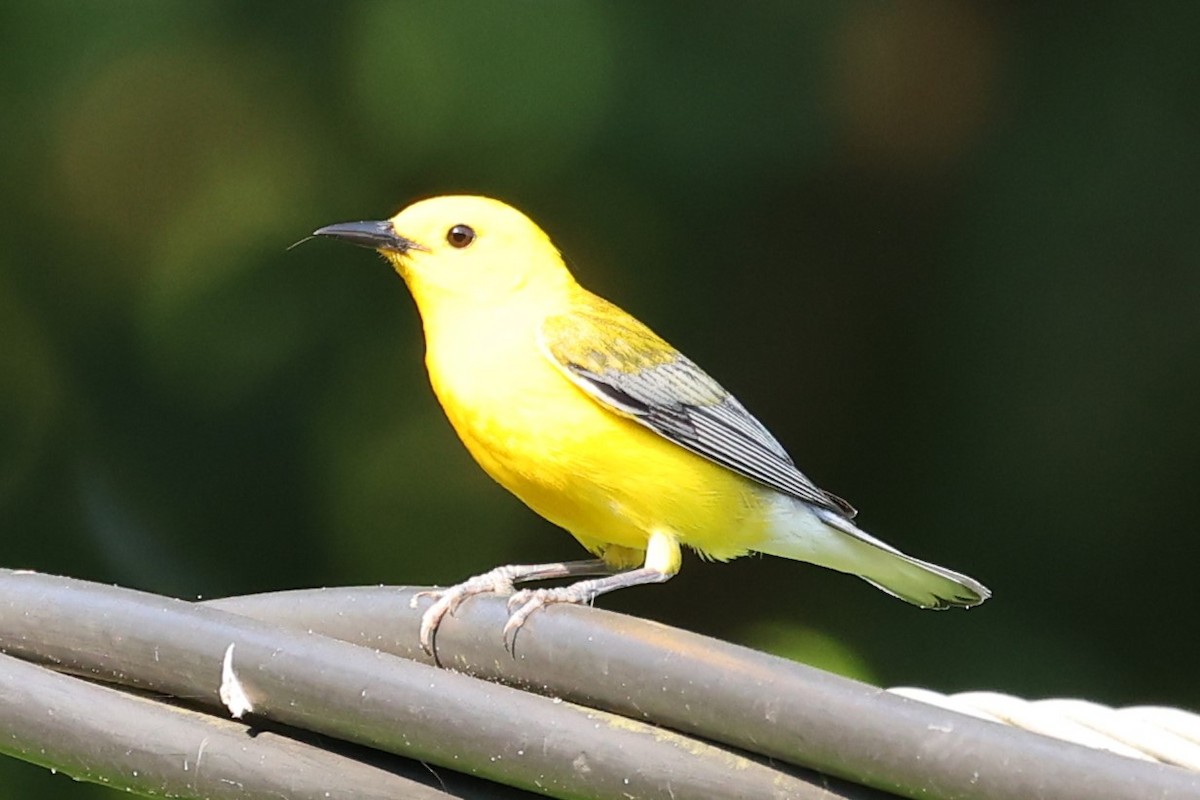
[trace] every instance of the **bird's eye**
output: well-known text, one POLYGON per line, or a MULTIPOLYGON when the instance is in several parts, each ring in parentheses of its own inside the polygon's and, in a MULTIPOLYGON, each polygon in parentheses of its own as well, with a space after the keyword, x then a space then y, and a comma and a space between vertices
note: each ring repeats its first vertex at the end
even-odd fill
POLYGON ((469 226, 460 224, 452 227, 448 232, 446 237, 447 241, 452 247, 459 248, 464 248, 470 245, 476 238, 476 232, 469 226))

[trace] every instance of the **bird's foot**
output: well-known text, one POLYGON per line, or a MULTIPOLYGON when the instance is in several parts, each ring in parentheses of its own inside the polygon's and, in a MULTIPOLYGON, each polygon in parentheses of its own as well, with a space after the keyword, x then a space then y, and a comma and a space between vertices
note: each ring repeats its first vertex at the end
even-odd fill
MULTIPOLYGON (((410 607, 416 608, 421 598, 428 597, 435 600, 422 615, 419 637, 420 647, 437 662, 435 638, 439 626, 447 614, 453 614, 463 601, 476 595, 487 594, 512 595, 515 585, 522 582, 590 575, 609 575, 612 570, 600 558, 587 560, 542 564, 501 566, 445 589, 427 590, 415 593, 410 600, 410 607)), ((607 586, 607 579, 596 581, 582 581, 559 590, 541 590, 552 596, 538 603, 535 608, 548 602, 585 602, 605 590, 591 591, 595 587, 607 586), (574 594, 588 593, 587 600, 573 600, 574 594), (559 592, 563 593, 561 599, 556 599, 559 592)), ((529 608, 515 625, 519 627, 534 608, 529 608)), ((521 595, 533 595, 541 592, 522 592, 521 595)))
POLYGON ((548 605, 558 603, 591 604, 599 593, 594 588, 595 581, 584 581, 568 586, 549 588, 521 590, 511 594, 507 603, 510 615, 503 629, 503 638, 505 647, 508 652, 515 655, 515 645, 516 635, 532 613, 548 605))
POLYGON ((425 653, 436 658, 434 647, 434 641, 438 627, 447 615, 452 615, 461 603, 468 598, 482 594, 493 594, 508 595, 514 592, 514 578, 518 576, 518 567, 502 566, 473 577, 459 584, 443 589, 421 591, 413 595, 410 601, 410 608, 416 608, 421 598, 429 597, 435 601, 422 614, 419 635, 419 643, 425 653))

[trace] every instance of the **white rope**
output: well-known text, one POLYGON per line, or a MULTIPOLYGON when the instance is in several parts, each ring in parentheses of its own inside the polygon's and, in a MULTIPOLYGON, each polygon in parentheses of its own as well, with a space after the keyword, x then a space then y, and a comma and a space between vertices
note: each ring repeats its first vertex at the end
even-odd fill
POLYGON ((1134 758, 1170 764, 1200 772, 1200 715, 1174 708, 1145 706, 1114 709, 1088 701, 1073 699, 1052 699, 1033 701, 995 692, 970 692, 948 695, 914 687, 897 687, 888 690, 893 693, 975 717, 1011 725, 1029 731, 1134 758))

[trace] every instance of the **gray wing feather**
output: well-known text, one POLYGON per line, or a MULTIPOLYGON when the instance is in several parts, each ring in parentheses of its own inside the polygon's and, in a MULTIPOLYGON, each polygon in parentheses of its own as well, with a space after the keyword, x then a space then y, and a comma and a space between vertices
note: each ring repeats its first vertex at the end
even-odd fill
POLYGON ((799 471, 780 443, 731 395, 686 357, 679 355, 670 361, 630 372, 611 370, 598 373, 557 357, 552 353, 553 360, 577 385, 602 404, 636 421, 671 441, 743 476, 808 503, 850 517, 855 514, 854 508, 835 496, 821 490, 799 471))

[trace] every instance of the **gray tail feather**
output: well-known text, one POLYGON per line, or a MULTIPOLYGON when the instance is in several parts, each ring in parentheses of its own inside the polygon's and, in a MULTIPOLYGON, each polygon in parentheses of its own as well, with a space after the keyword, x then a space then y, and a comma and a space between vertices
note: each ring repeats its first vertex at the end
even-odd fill
POLYGON ((853 573, 885 592, 922 608, 943 609, 953 607, 972 607, 991 597, 991 591, 974 579, 946 568, 911 557, 864 532, 843 516, 823 509, 813 510, 825 524, 850 536, 858 546, 853 573))

